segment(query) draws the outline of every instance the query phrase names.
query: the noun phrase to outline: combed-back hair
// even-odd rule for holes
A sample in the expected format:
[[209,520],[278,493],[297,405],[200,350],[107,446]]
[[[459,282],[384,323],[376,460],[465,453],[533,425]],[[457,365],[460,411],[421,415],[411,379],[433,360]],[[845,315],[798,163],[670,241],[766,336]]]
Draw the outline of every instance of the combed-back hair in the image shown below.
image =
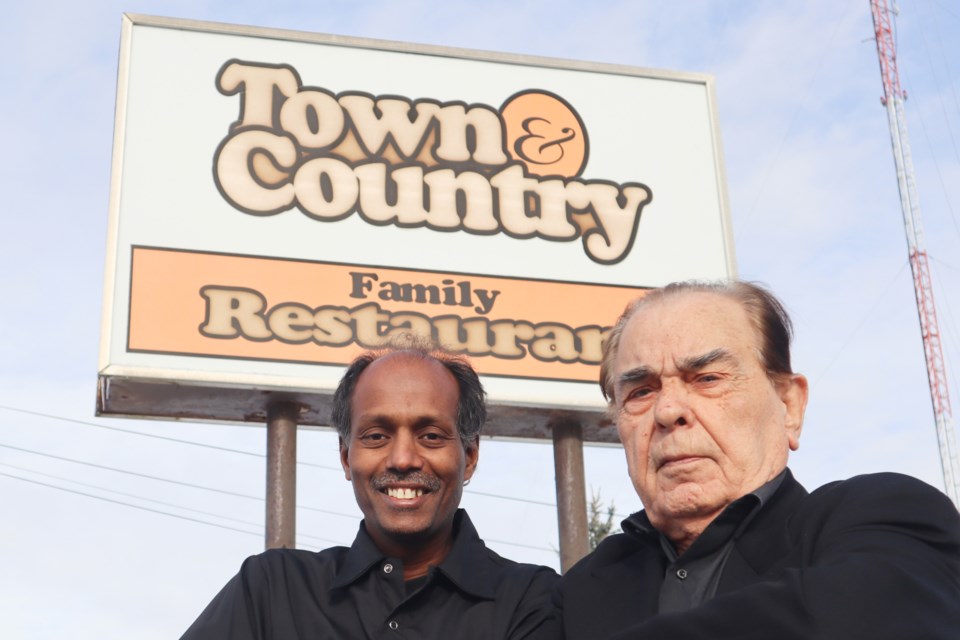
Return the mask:
[[792,374],[790,354],[790,345],[793,333],[792,324],[788,314],[779,299],[766,288],[758,283],[739,281],[727,282],[685,281],[672,283],[650,291],[630,303],[611,330],[604,345],[599,382],[604,396],[612,407],[615,402],[615,381],[613,377],[613,365],[625,326],[638,310],[668,298],[690,292],[704,292],[725,296],[738,302],[746,312],[760,339],[759,358],[769,378],[773,380]]
[[465,358],[451,352],[429,338],[412,334],[400,334],[382,346],[362,353],[347,368],[334,394],[331,421],[345,446],[349,446],[351,429],[351,403],[353,394],[360,376],[371,363],[388,356],[399,355],[437,361],[453,375],[458,387],[457,426],[459,436],[465,449],[475,446],[487,416],[485,391],[476,372]]

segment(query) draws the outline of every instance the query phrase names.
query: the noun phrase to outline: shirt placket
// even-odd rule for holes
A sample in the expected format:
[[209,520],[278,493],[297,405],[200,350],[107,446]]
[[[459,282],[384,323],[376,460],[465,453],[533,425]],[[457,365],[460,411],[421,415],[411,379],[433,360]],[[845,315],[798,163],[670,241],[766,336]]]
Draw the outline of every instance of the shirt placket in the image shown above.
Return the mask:
[[406,597],[402,566],[396,559],[387,559],[380,564],[378,579],[382,581],[382,591],[386,597],[382,600],[386,605],[377,637],[386,640],[396,640],[407,638],[404,627],[404,617],[400,610]]

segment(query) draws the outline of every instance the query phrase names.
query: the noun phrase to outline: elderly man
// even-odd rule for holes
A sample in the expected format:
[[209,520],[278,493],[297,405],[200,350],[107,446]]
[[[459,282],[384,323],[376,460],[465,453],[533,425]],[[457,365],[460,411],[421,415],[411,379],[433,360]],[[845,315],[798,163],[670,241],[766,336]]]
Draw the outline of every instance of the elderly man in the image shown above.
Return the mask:
[[557,591],[567,640],[614,638],[675,640],[749,638],[761,640],[814,639],[954,639],[960,637],[960,517],[945,495],[917,480],[896,474],[867,475],[829,484],[808,495],[786,468],[789,451],[798,448],[808,390],[806,378],[792,372],[789,352],[790,322],[780,303],[764,289],[751,284],[680,283],[654,290],[630,306],[610,334],[601,371],[601,387],[609,402],[627,458],[629,474],[645,509],[623,522],[624,534],[612,536],[565,575]]
[[414,342],[363,354],[347,368],[334,397],[333,422],[340,434],[340,459],[364,517],[352,546],[331,548],[317,553],[295,550],[271,550],[249,559],[185,634],[183,639],[282,640],[358,640],[370,638],[442,638],[502,640],[528,638],[550,614],[550,594],[557,577],[551,569],[508,561],[485,547],[466,513],[458,509],[463,487],[477,468],[480,431],[486,416],[483,388],[474,370],[463,360],[433,346]]

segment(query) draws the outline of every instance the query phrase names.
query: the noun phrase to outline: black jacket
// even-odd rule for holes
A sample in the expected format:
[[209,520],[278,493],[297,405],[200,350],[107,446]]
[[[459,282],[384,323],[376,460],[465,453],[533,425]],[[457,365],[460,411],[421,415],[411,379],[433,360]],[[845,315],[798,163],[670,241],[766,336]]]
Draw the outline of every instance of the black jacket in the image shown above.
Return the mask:
[[960,515],[944,494],[913,478],[889,473],[861,476],[827,485],[810,494],[788,473],[782,485],[738,539],[726,565],[715,598],[691,610],[680,613],[657,615],[657,604],[666,563],[659,545],[647,538],[622,533],[609,538],[562,577],[556,596],[566,640],[636,639],[697,640],[755,639],[760,640],[855,640],[957,640],[960,636]]

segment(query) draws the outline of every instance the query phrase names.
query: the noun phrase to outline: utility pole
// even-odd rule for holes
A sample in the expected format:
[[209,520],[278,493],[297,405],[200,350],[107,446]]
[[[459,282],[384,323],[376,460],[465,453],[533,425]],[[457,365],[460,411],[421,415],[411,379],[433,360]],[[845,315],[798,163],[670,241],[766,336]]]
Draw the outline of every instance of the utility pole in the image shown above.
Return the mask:
[[896,45],[893,32],[893,21],[895,17],[886,0],[870,0],[878,55],[884,91],[881,101],[887,112],[908,250],[920,323],[946,494],[960,507],[960,462],[953,422],[946,373],[927,254],[924,248],[919,204],[904,112],[905,93],[901,88],[897,65]]

